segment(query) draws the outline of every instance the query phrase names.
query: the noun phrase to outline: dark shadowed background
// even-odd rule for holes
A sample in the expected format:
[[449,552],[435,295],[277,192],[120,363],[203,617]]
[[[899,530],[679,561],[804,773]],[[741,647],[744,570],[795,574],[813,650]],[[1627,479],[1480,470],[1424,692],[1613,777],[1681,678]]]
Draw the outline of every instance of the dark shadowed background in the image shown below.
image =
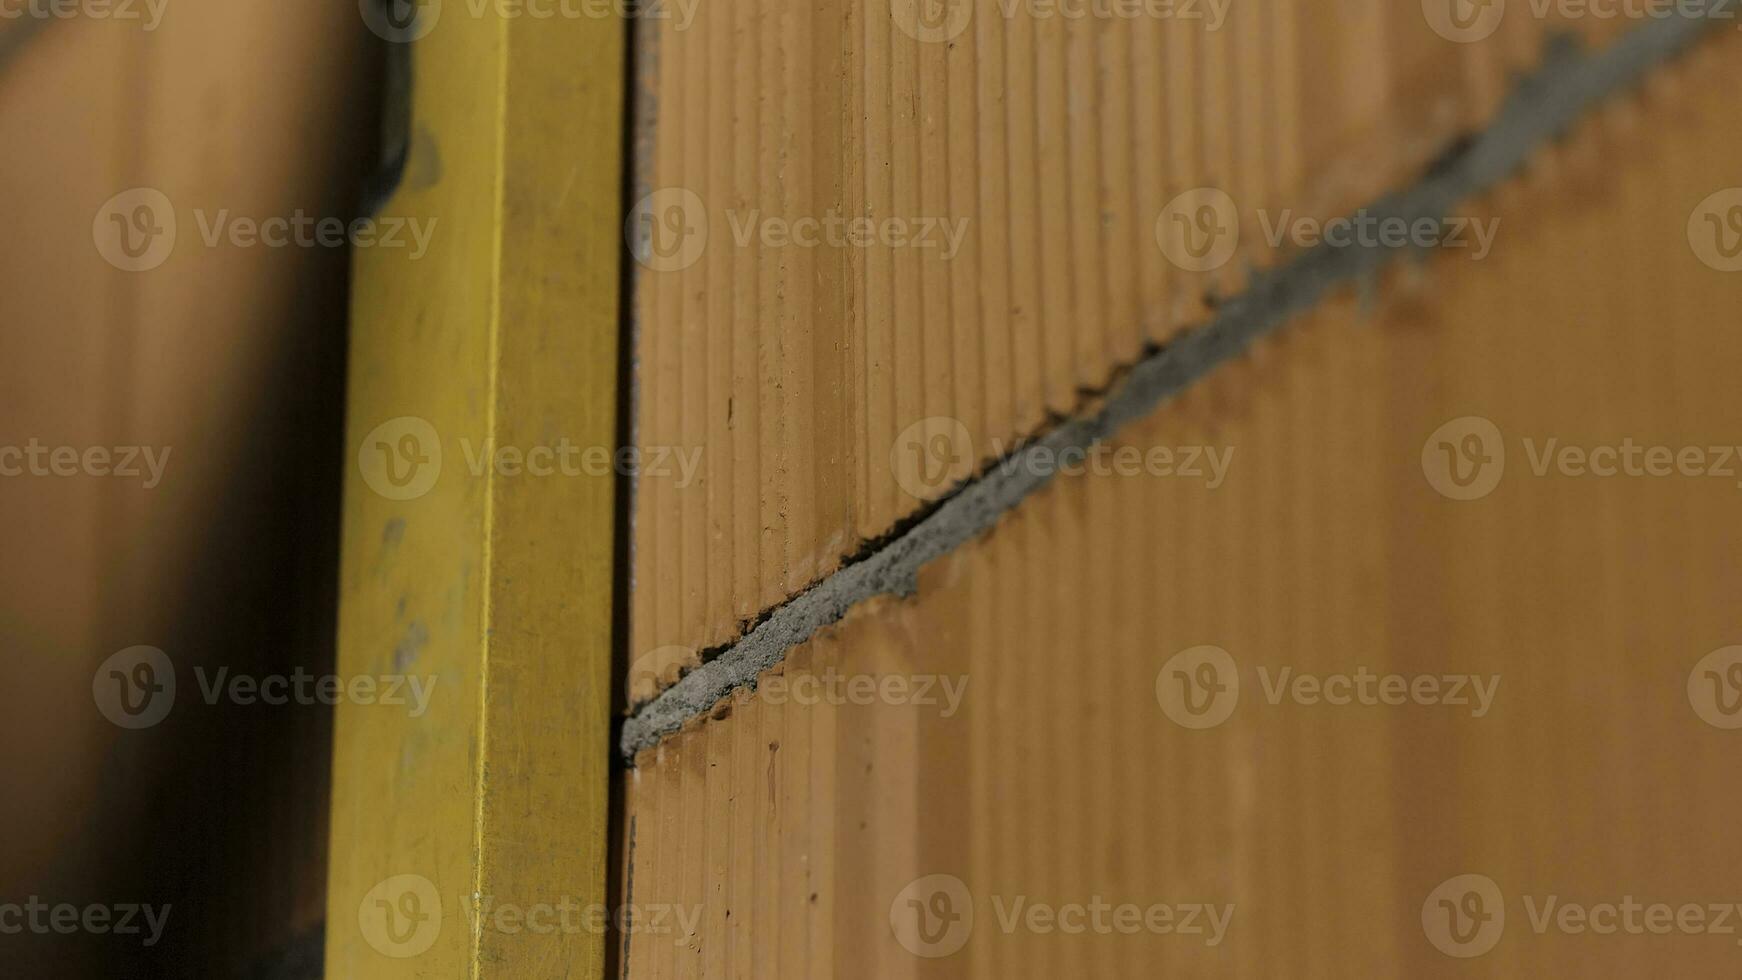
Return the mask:
[[[0,975],[15,977],[289,976],[318,961],[324,894],[331,709],[321,706],[208,704],[199,684],[218,675],[326,672],[332,663],[349,255],[344,247],[208,243],[210,228],[239,219],[355,217],[380,144],[379,46],[350,2],[277,4],[258,0],[162,0],[49,6],[41,0],[0,0],[0,224],[0,744],[0,905],[170,906],[157,943],[97,930],[1,929]],[[171,713],[150,728],[122,729],[98,710],[99,667],[116,652],[143,644],[165,651],[179,685]],[[153,268],[134,270],[112,261],[111,200],[138,187],[161,192],[176,216],[174,244]],[[113,473],[132,446],[150,450],[159,472]]]

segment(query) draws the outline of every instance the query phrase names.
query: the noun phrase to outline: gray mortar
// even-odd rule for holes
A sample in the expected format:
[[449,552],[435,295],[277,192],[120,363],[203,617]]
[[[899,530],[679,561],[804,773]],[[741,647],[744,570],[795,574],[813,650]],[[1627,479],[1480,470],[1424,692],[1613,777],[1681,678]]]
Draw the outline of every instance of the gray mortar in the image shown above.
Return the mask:
[[[758,675],[781,662],[789,650],[842,619],[852,606],[876,596],[913,594],[920,568],[991,528],[1000,517],[1051,480],[1050,467],[1036,464],[1035,454],[1087,448],[1155,410],[1163,402],[1316,303],[1333,285],[1370,278],[1401,248],[1320,245],[1274,271],[1257,274],[1249,290],[1223,303],[1212,320],[1136,363],[1092,413],[1068,419],[1006,461],[992,464],[910,529],[865,558],[843,568],[777,608],[735,644],[641,707],[623,725],[619,747],[631,767],[636,754],[705,712],[739,687],[754,687]],[[1492,124],[1411,188],[1383,198],[1364,210],[1375,218],[1444,218],[1454,205],[1502,182],[1537,148],[1562,135],[1582,113],[1691,44],[1707,26],[1706,17],[1674,17],[1633,30],[1607,48],[1591,54],[1566,41],[1551,44],[1543,67],[1520,81]]]

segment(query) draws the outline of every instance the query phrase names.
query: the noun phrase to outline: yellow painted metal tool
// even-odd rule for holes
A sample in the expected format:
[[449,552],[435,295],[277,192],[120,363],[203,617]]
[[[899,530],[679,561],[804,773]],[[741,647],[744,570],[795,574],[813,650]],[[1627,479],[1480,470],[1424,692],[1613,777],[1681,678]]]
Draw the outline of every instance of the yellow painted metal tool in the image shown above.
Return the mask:
[[379,217],[422,223],[428,246],[359,248],[356,265],[339,651],[341,676],[413,678],[427,690],[427,706],[345,697],[336,718],[326,969],[336,979],[601,976],[605,936],[585,909],[605,901],[613,570],[613,476],[565,463],[561,447],[614,446],[619,285],[624,26],[619,17],[509,18],[495,5],[428,5],[415,29],[412,121],[404,180]]

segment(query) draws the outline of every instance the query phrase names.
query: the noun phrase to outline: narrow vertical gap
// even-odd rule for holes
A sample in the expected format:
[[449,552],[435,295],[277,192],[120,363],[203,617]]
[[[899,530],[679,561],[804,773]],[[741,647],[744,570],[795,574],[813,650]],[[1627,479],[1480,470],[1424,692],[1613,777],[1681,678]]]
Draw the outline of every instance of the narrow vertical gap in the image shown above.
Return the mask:
[[[613,567],[611,649],[609,678],[612,718],[627,713],[627,684],[631,642],[636,478],[629,471],[614,474]],[[639,18],[626,17],[622,26],[624,37],[620,206],[617,222],[620,230],[639,197],[646,192],[640,166],[650,162],[642,144],[650,135],[642,113],[652,109],[639,86],[644,34],[652,31]],[[624,233],[620,253],[615,440],[620,449],[636,445],[639,384],[637,365],[639,326],[635,304],[636,262]],[[608,911],[626,906],[632,894],[633,827],[627,815],[626,786],[621,768],[613,767],[608,788],[605,868],[605,900]],[[628,958],[627,935],[611,926],[604,942],[604,976],[627,976]],[[610,914],[606,921],[614,924],[619,917]],[[609,743],[604,749],[616,755]]]

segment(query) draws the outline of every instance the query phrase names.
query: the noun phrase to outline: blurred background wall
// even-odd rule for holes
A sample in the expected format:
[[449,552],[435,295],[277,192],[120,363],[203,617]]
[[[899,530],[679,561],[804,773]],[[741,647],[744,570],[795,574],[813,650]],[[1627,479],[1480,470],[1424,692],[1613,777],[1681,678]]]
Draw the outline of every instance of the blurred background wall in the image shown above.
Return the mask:
[[[160,941],[143,953],[137,936],[0,934],[0,974],[19,977],[299,975],[299,963],[319,964],[331,710],[321,706],[207,705],[193,670],[259,676],[328,671],[332,659],[349,252],[343,247],[242,245],[210,230],[234,219],[354,217],[379,141],[379,47],[352,2],[275,4],[259,0],[161,0],[60,7],[0,0],[0,433],[0,446],[38,451],[37,464],[14,452],[0,496],[0,902],[171,905]],[[141,644],[161,649],[174,665],[179,695],[161,723],[130,731],[100,712],[92,681],[112,654]],[[137,476],[111,473],[135,446]],[[78,450],[77,466],[55,466],[58,447]]]

